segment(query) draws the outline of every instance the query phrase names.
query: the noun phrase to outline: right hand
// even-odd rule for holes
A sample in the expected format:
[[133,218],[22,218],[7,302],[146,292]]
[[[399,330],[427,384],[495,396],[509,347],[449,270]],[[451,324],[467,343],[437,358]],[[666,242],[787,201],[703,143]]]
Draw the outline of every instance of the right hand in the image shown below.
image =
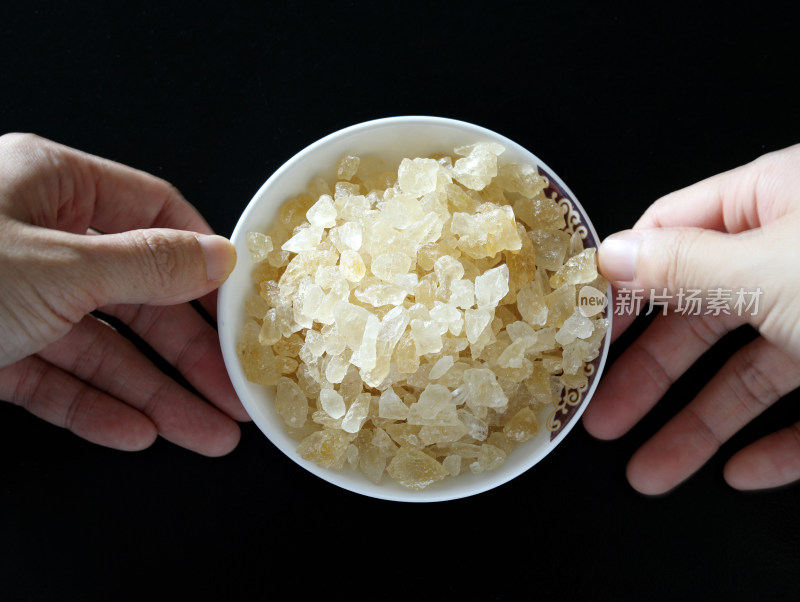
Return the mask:
[[[681,315],[673,305],[667,315],[659,315],[643,334],[624,351],[602,380],[582,419],[589,433],[604,440],[622,436],[651,409],[681,375],[725,333],[746,322],[757,328],[760,336],[736,352],[697,396],[632,456],[626,473],[633,488],[648,495],[667,492],[699,469],[727,439],[780,398],[800,385],[800,145],[762,156],[751,163],[670,194],[655,202],[631,229],[609,236],[598,251],[599,270],[616,289],[643,290],[645,305],[651,292],[677,300],[680,291],[699,290],[707,294],[701,315]],[[723,473],[728,483],[739,490],[775,487],[800,479],[800,422],[757,441],[735,454],[728,462]],[[762,290],[757,312],[706,313],[710,296],[717,289],[730,292]],[[635,316],[614,316],[614,339],[630,324]]]

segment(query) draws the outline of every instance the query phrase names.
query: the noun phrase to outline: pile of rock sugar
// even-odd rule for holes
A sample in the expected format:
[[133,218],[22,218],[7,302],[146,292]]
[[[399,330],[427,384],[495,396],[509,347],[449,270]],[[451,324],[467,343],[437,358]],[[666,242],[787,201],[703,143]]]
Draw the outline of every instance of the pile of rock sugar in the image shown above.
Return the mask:
[[306,192],[286,202],[269,231],[247,233],[254,291],[245,301],[246,319],[237,352],[248,380],[275,388],[275,406],[302,457],[332,470],[357,469],[376,484],[387,476],[414,491],[467,471],[477,473],[498,468],[516,445],[533,438],[565,390],[586,387],[585,366],[598,356],[609,323],[601,315],[586,317],[577,309],[577,292],[586,284],[605,291],[606,285],[596,271],[595,248],[584,249],[580,234],[568,232],[563,207],[544,193],[549,183],[534,166],[500,161],[504,148],[491,142],[454,148],[453,154],[403,160],[392,170],[378,158],[347,155],[337,165],[335,183],[317,177],[310,182]]

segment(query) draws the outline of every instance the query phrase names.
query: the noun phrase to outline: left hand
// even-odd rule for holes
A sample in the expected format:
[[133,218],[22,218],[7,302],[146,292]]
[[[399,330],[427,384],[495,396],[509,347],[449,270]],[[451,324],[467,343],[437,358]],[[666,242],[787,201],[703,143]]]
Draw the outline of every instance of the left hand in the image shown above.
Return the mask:
[[[98,444],[124,450],[148,448],[158,435],[183,447],[210,456],[225,455],[237,445],[241,433],[236,422],[249,419],[227,377],[215,329],[186,302],[195,298],[214,317],[216,290],[233,268],[236,252],[227,240],[216,235],[195,209],[170,184],[152,175],[27,134],[9,134],[0,139],[0,398],[21,405],[38,416]],[[128,339],[93,314],[94,309],[121,320],[175,367],[209,403],[163,374]]]

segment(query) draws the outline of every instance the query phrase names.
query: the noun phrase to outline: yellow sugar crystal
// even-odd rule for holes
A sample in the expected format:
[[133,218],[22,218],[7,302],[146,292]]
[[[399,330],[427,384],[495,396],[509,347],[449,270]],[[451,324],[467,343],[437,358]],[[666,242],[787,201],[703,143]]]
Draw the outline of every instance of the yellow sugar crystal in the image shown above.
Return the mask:
[[392,459],[386,470],[392,478],[406,488],[419,491],[444,478],[448,475],[448,471],[432,457],[417,449],[408,447],[401,447]]
[[570,243],[570,239],[569,235],[561,230],[553,229],[540,229],[529,231],[528,236],[535,251],[535,265],[549,270],[558,270],[563,264]]
[[572,284],[572,285],[591,282],[597,278],[596,251],[593,247],[585,250],[574,256],[569,258],[556,272],[550,279],[550,285],[554,290],[565,284]]
[[371,264],[370,268],[373,274],[382,280],[392,282],[396,276],[408,273],[413,261],[412,258],[402,253],[385,253],[373,258]]
[[503,429],[503,433],[512,440],[518,442],[523,442],[532,438],[537,434],[539,427],[538,421],[535,413],[528,407],[524,407],[508,420]]
[[381,393],[379,400],[379,417],[396,420],[405,420],[408,415],[408,408],[399,396],[395,393],[393,389],[389,388]]
[[504,190],[519,193],[528,199],[532,199],[541,193],[547,187],[547,180],[542,176],[540,176],[536,167],[531,165],[511,163],[507,163],[499,168],[497,178],[497,184]]
[[359,169],[360,163],[360,157],[352,155],[345,155],[339,162],[337,166],[337,177],[341,180],[351,180],[355,176]]
[[514,213],[518,219],[525,223],[531,230],[546,229],[562,230],[565,228],[564,209],[557,203],[551,199],[543,198],[532,199],[524,198],[515,202],[513,206]]
[[340,418],[345,415],[346,409],[343,397],[336,391],[332,389],[320,389],[319,397],[322,408],[330,417],[335,419]]
[[340,469],[346,460],[345,453],[347,448],[354,438],[353,434],[337,429],[322,428],[324,429],[314,432],[301,441],[297,449],[298,453],[305,459],[315,462],[324,468]]
[[442,462],[443,468],[452,476],[458,476],[460,472],[462,459],[458,454],[452,454],[447,456]]
[[309,223],[313,226],[324,228],[330,228],[336,225],[337,211],[334,205],[333,200],[329,195],[321,195],[316,203],[309,208],[306,214]]
[[366,420],[369,412],[369,408],[372,396],[368,393],[359,394],[347,410],[342,420],[342,429],[349,433],[357,433]]
[[480,454],[475,462],[471,463],[469,467],[471,472],[475,474],[479,474],[485,471],[495,470],[504,463],[507,455],[504,450],[489,443],[484,443],[480,448]]
[[273,243],[271,237],[259,232],[248,232],[246,235],[246,243],[252,260],[255,264],[261,262],[267,258],[269,254],[273,249]]
[[305,423],[308,411],[308,406],[307,399],[302,391],[295,381],[286,377],[281,377],[278,384],[276,399],[276,410],[289,427],[301,427]]
[[423,195],[435,190],[437,182],[437,176],[439,169],[439,164],[433,159],[415,158],[417,159],[403,159],[400,164],[398,171],[398,182],[403,192],[419,195]]
[[262,345],[258,342],[258,335],[261,328],[255,320],[248,320],[245,324],[242,336],[237,345],[237,354],[247,379],[252,382],[263,385],[276,385],[280,377],[280,373],[275,362],[275,355],[271,347]]

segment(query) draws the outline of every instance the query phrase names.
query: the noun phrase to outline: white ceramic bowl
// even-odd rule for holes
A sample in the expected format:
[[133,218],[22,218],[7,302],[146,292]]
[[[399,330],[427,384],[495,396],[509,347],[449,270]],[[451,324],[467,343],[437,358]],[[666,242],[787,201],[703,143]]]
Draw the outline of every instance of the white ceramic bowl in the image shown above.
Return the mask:
[[464,473],[454,478],[447,478],[419,492],[405,489],[386,475],[380,484],[374,484],[360,472],[346,467],[339,471],[323,468],[302,458],[296,451],[297,441],[288,436],[273,404],[274,391],[246,380],[236,353],[236,345],[244,320],[244,300],[252,288],[250,274],[252,266],[245,240],[246,231],[265,230],[277,216],[278,210],[285,201],[303,191],[310,180],[319,174],[335,182],[335,167],[339,159],[347,153],[380,156],[388,162],[408,157],[426,156],[436,152],[451,152],[454,147],[482,141],[494,141],[506,147],[500,161],[535,164],[550,179],[552,191],[565,209],[568,227],[581,228],[585,236],[585,246],[598,246],[598,237],[584,211],[567,187],[554,172],[532,153],[507,138],[487,129],[465,122],[436,117],[406,116],[374,120],[352,126],[326,136],[299,152],[269,177],[245,209],[231,237],[238,254],[238,263],[218,294],[218,325],[222,351],[230,378],[244,406],[255,423],[274,445],[300,466],[330,483],[363,495],[394,501],[429,502],[462,498],[492,489],[522,474],[540,461],[558,445],[578,421],[596,387],[607,356],[611,331],[610,327],[600,357],[592,363],[589,385],[584,392],[573,392],[562,400],[564,408],[549,417],[558,428],[549,429],[542,423],[538,436],[514,448],[500,468],[480,474]]

